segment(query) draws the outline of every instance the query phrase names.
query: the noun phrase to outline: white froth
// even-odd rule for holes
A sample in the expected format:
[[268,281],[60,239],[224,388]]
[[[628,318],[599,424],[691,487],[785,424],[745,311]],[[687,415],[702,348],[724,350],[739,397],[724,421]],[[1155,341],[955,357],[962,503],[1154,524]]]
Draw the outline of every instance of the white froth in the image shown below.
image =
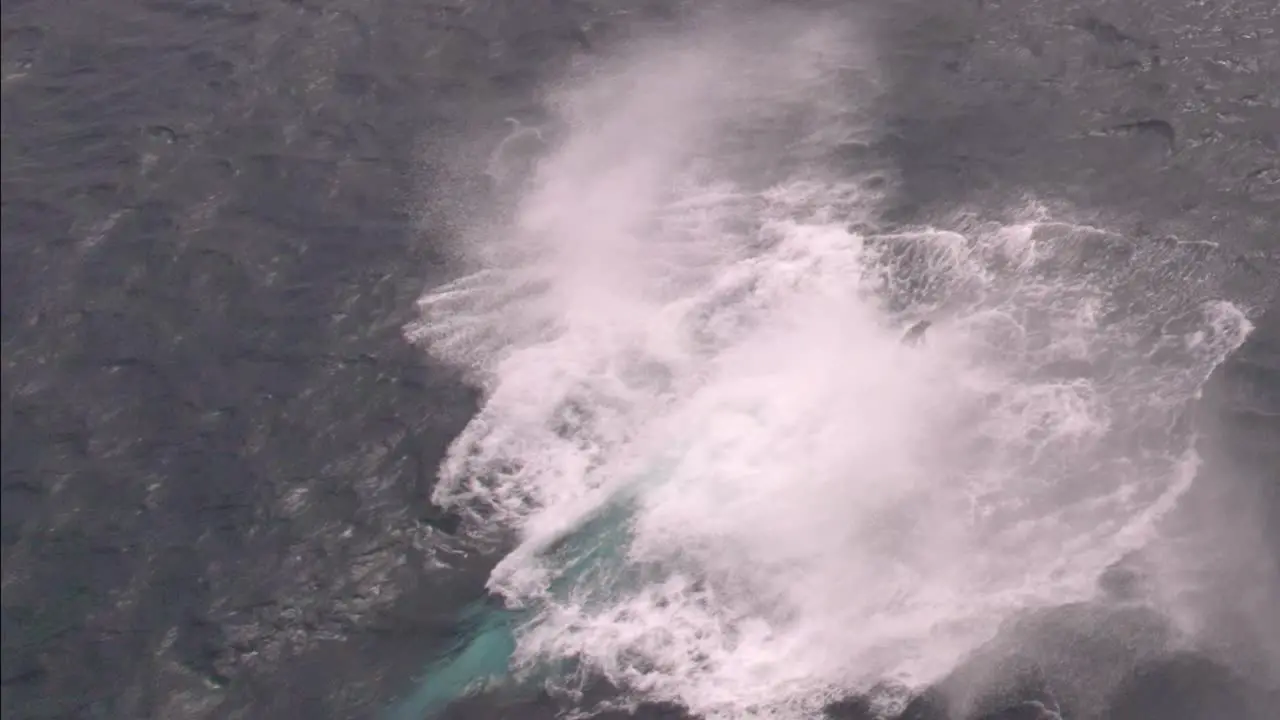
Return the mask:
[[[481,271],[426,294],[412,338],[474,374],[485,390],[483,408],[453,445],[434,498],[469,515],[474,533],[514,528],[526,541],[496,569],[491,587],[537,612],[520,633],[517,659],[527,665],[570,658],[647,698],[676,701],[710,717],[807,717],[836,695],[890,678],[916,684],[938,678],[1015,611],[1088,597],[1100,570],[1143,540],[1190,480],[1191,439],[1167,431],[1210,371],[1249,331],[1236,308],[1161,281],[1161,257],[1140,249],[1119,263],[1093,259],[1131,242],[1106,231],[1033,214],[1013,227],[918,228],[873,236],[852,231],[871,219],[880,196],[853,176],[840,180],[811,167],[757,188],[755,171],[797,150],[769,133],[780,116],[799,112],[813,142],[845,142],[862,132],[831,78],[851,65],[833,25],[778,35],[766,59],[724,31],[635,50],[608,70],[556,97],[569,135],[540,165],[510,227],[497,236],[472,238]],[[615,568],[580,575],[553,548],[594,514],[623,497],[631,499]],[[762,127],[757,158],[723,157],[734,138]],[[938,320],[919,346],[901,343],[904,325],[925,315]],[[1177,314],[1186,327],[1152,337],[1152,330]]]

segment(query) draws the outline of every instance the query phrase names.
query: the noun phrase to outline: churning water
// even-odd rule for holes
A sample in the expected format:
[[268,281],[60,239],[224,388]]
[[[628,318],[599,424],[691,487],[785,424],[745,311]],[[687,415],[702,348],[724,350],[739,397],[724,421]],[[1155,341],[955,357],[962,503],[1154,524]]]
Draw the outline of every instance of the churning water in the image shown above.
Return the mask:
[[[888,680],[914,686],[940,678],[1016,612],[1090,598],[1101,570],[1144,543],[1190,482],[1197,463],[1187,409],[1211,371],[1250,331],[1244,312],[1219,296],[1214,268],[1187,245],[1138,243],[1066,209],[981,207],[934,227],[891,225],[881,217],[895,190],[893,169],[877,159],[875,52],[839,23],[782,16],[640,44],[563,82],[548,95],[556,120],[541,131],[519,127],[490,163],[496,181],[516,197],[513,208],[473,223],[462,244],[473,272],[427,293],[410,336],[434,355],[466,370],[483,391],[483,406],[449,451],[434,500],[461,513],[475,542],[516,542],[491,576],[490,588],[507,606],[479,619],[471,642],[437,668],[417,702],[425,709],[488,677],[511,673],[568,693],[599,676],[636,698],[676,702],[710,718],[812,718],[829,700]],[[545,140],[529,174],[518,172],[513,146]],[[906,329],[924,319],[932,323],[919,342],[903,342]]]

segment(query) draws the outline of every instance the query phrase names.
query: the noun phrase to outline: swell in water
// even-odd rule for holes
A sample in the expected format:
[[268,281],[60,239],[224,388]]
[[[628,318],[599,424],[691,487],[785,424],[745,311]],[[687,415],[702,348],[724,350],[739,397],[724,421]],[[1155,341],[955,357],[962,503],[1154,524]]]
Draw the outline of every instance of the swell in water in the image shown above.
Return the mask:
[[[423,295],[411,339],[464,370],[483,390],[482,408],[449,449],[433,500],[460,513],[477,544],[517,538],[488,583],[506,607],[476,610],[471,638],[438,664],[410,706],[430,710],[486,680],[522,678],[571,695],[601,677],[633,699],[676,702],[707,718],[815,718],[829,701],[891,682],[916,687],[944,676],[1014,613],[1091,598],[1101,571],[1145,542],[1190,482],[1197,462],[1186,410],[1215,366],[1242,343],[1251,326],[1241,309],[1220,298],[1214,267],[1185,246],[1141,244],[1064,210],[995,208],[1014,222],[983,222],[982,207],[934,226],[889,226],[879,217],[894,193],[892,168],[875,161],[875,54],[853,29],[830,18],[778,13],[763,21],[729,24],[637,44],[548,92],[558,131],[527,176],[505,173],[511,141],[500,146],[492,167],[503,183],[518,183],[514,208],[463,234],[470,273]],[[933,322],[922,343],[903,343],[904,330],[921,319]]]

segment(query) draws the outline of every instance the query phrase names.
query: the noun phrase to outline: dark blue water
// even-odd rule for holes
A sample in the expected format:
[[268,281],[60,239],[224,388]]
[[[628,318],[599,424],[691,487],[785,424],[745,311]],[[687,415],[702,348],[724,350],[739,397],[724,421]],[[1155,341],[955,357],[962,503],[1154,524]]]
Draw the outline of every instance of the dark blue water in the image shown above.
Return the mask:
[[[475,393],[403,340],[419,292],[456,271],[444,246],[453,218],[414,215],[416,195],[485,181],[457,170],[460,141],[538,113],[534,88],[572,58],[596,57],[627,36],[682,22],[679,3],[299,1],[51,3],[11,0],[3,5],[2,283],[3,317],[3,712],[6,718],[373,718],[400,707],[404,719],[439,706],[472,678],[493,674],[511,646],[501,610],[468,623],[494,555],[442,555],[458,522],[428,502],[436,465],[474,407]],[[1060,704],[1089,693],[1066,678],[1090,666],[1119,668],[1118,690],[1079,718],[1273,718],[1275,641],[1243,620],[1280,603],[1280,312],[1274,304],[1280,263],[1279,9],[1269,0],[1234,0],[1205,7],[1134,0],[930,3],[862,1],[885,48],[887,143],[875,149],[902,168],[904,191],[894,212],[906,221],[963,204],[996,207],[1028,190],[1096,209],[1143,242],[1210,237],[1232,266],[1234,290],[1256,306],[1253,338],[1215,377],[1197,415],[1204,432],[1205,477],[1187,499],[1183,523],[1207,515],[1265,519],[1192,536],[1222,557],[1202,578],[1215,649],[1113,662],[1133,649],[1075,640],[1084,628],[1159,621],[1066,611],[1044,620],[1043,643],[1063,645],[1051,674],[993,693],[990,714],[1051,691]],[[499,690],[448,709],[451,717],[554,717],[559,700]],[[903,717],[943,717],[928,692]],[[644,707],[637,715],[676,717],[678,708]],[[861,717],[852,698],[831,715]],[[1277,547],[1271,560],[1236,548]]]

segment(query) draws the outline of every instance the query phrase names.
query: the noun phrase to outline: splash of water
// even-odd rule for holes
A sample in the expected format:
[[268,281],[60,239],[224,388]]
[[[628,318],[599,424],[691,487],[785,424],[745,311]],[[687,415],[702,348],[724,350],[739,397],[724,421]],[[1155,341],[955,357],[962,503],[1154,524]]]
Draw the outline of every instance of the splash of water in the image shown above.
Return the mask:
[[[555,97],[568,134],[539,164],[506,231],[470,239],[478,271],[425,294],[411,338],[470,372],[484,391],[483,407],[451,447],[433,499],[462,513],[477,538],[515,530],[521,542],[495,569],[489,587],[512,607],[437,674],[428,692],[437,704],[502,663],[571,693],[591,674],[641,698],[678,702],[706,717],[812,717],[831,699],[889,679],[916,685],[938,679],[1015,612],[1089,598],[1101,570],[1144,542],[1190,481],[1196,457],[1183,413],[1214,366],[1243,341],[1250,324],[1234,305],[1213,298],[1212,266],[1032,207],[1016,224],[876,229],[886,167],[842,168],[832,161],[843,145],[874,142],[874,127],[858,109],[871,99],[846,92],[850,75],[872,89],[874,74],[837,25],[789,19],[768,29],[735,27],[642,47]],[[923,344],[903,344],[902,328],[923,316],[935,320]],[[777,50],[764,59],[751,52],[763,32]],[[573,667],[574,672],[548,676],[547,667]]]

